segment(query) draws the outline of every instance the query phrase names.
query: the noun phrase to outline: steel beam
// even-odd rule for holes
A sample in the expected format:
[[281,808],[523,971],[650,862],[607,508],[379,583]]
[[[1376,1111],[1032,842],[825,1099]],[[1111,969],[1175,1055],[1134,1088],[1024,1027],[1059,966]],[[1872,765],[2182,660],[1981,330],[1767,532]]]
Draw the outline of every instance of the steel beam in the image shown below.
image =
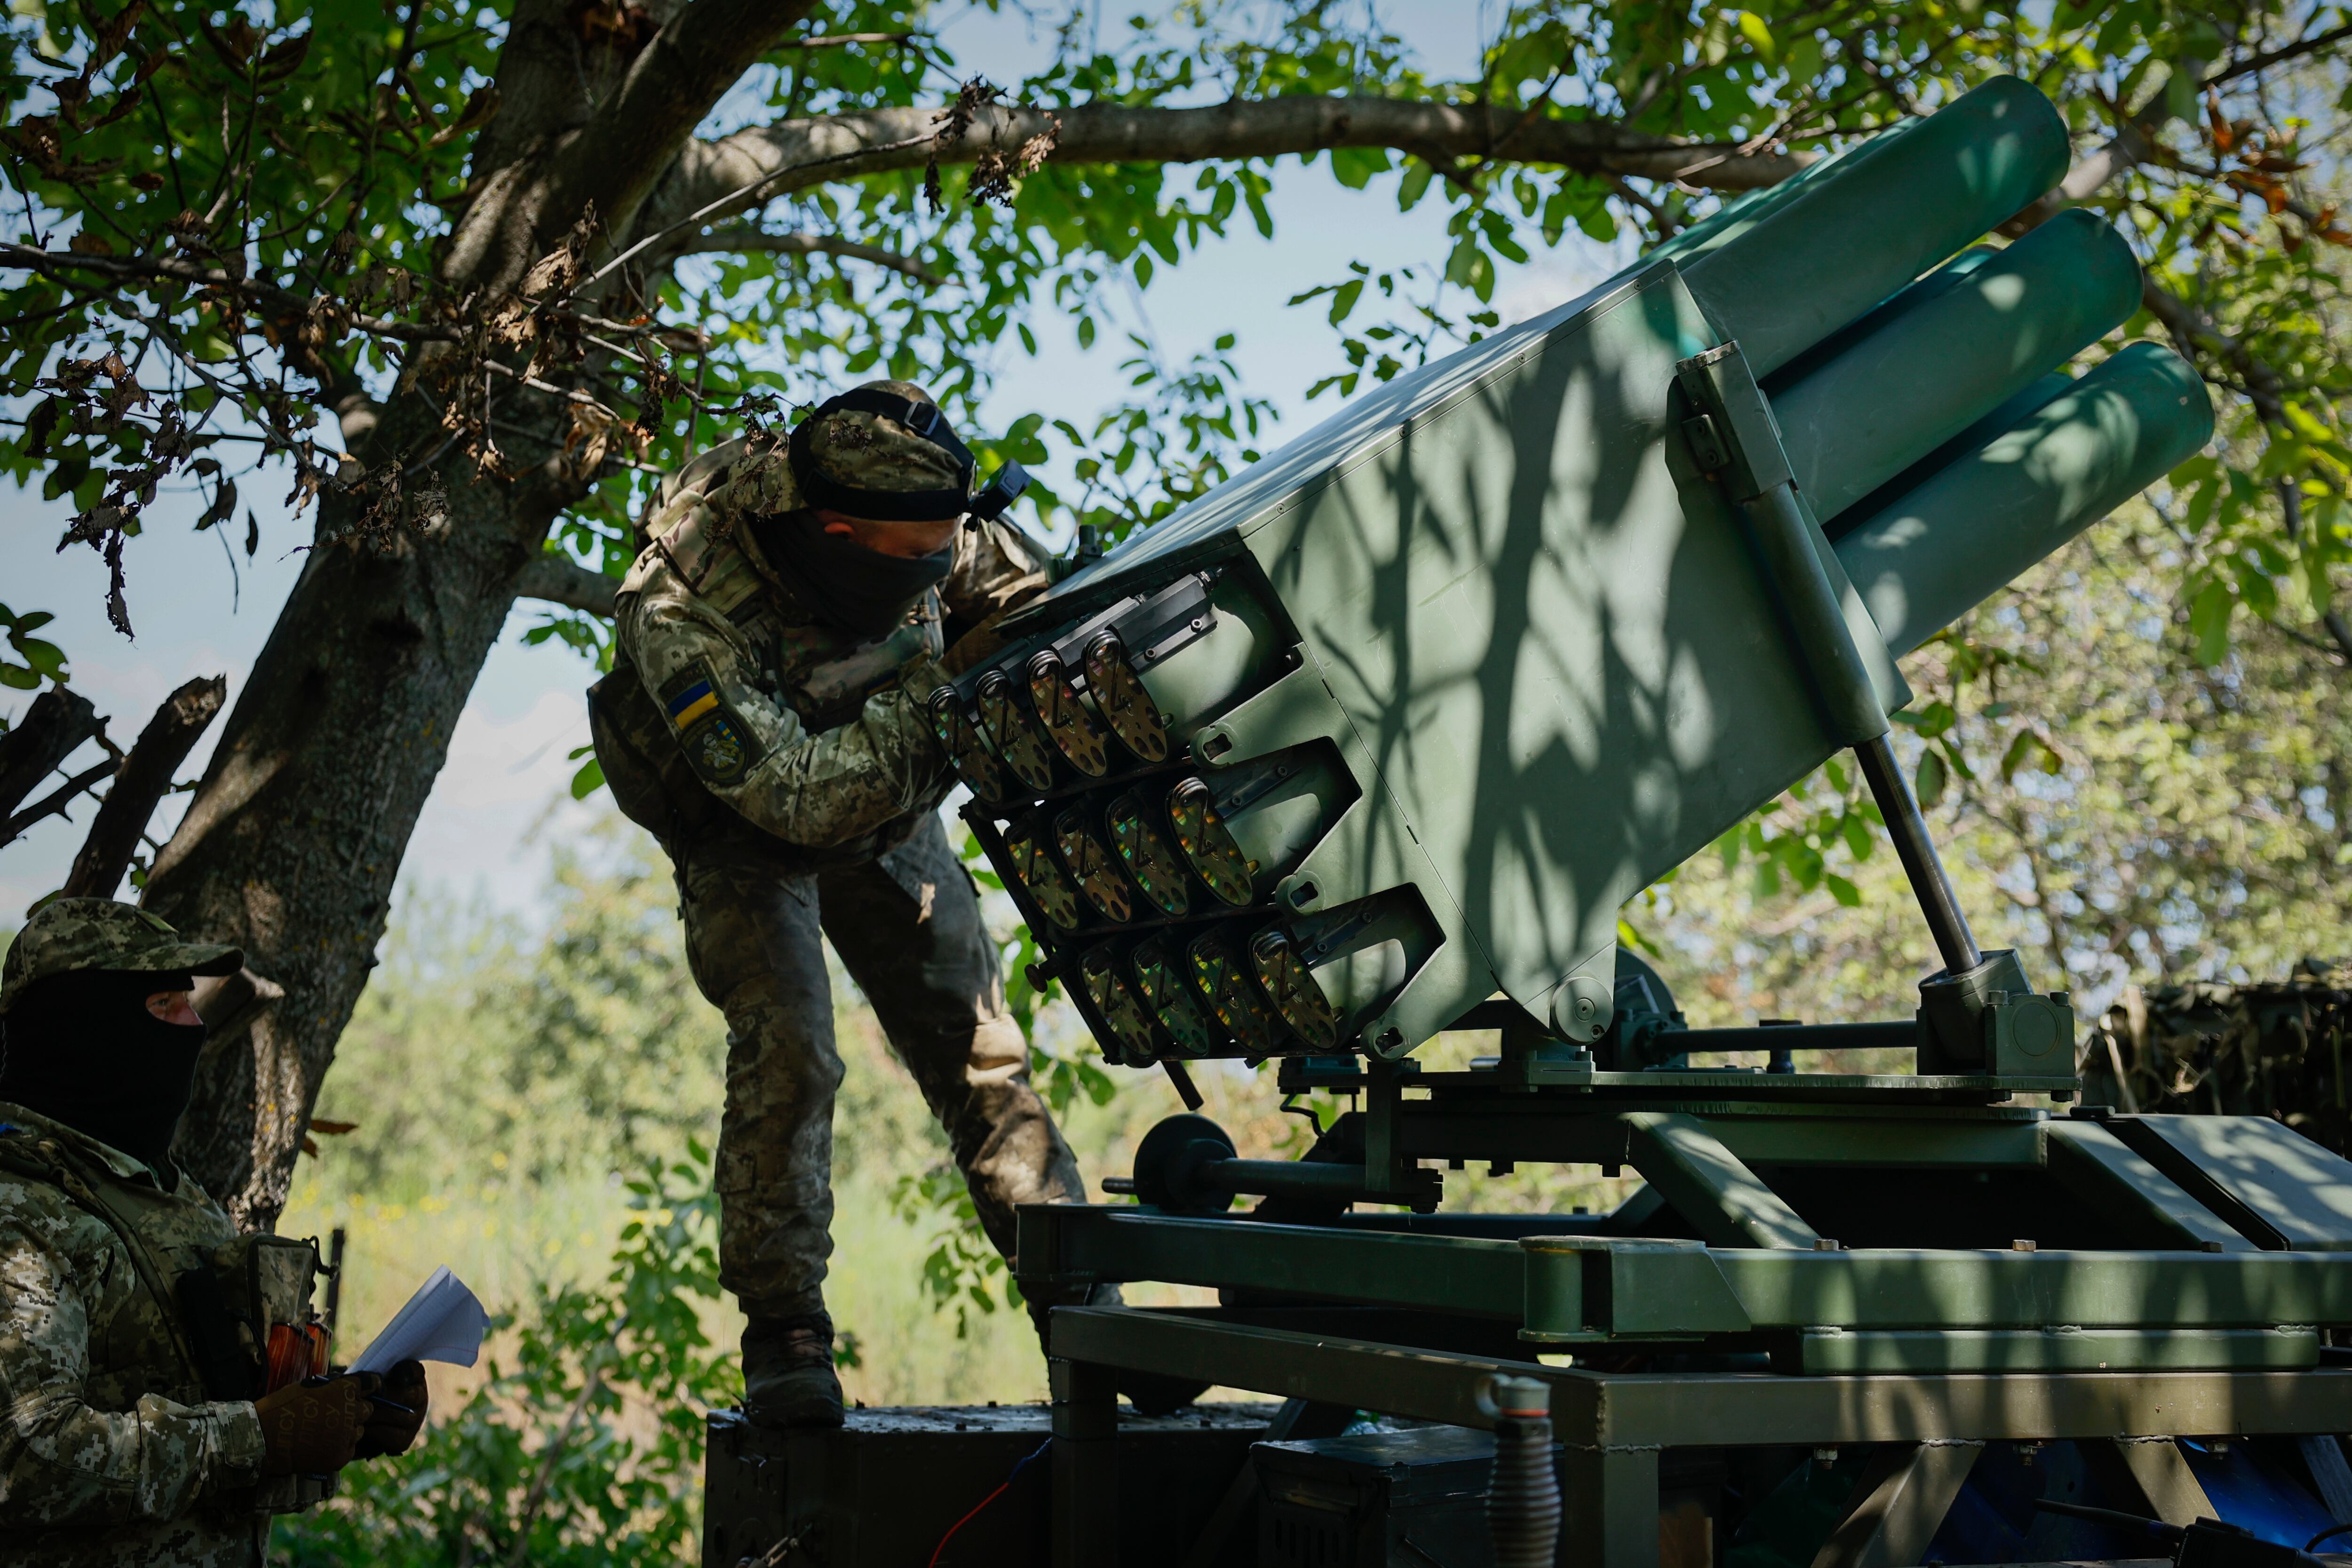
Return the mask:
[[2206,1250],[2245,1253],[2258,1250],[2252,1243],[2200,1203],[2188,1192],[2097,1122],[2069,1120],[2046,1124],[2046,1158],[2049,1171],[2066,1187],[2124,1232],[2151,1231],[2165,1237],[2164,1244]]
[[1519,1321],[1525,1291],[1525,1257],[1517,1241],[1430,1235],[1376,1235],[1359,1230],[1226,1219],[1185,1218],[1112,1207],[1037,1206],[1021,1209],[1018,1254],[1024,1281],[1038,1281],[1041,1299],[1056,1287],[1104,1281],[1151,1281],[1446,1312],[1514,1322]]
[[[2341,1257],[2281,1253],[1977,1251],[1886,1249],[1818,1251],[1714,1248],[1705,1253],[1754,1329],[1939,1330],[2039,1329],[2300,1329],[2352,1322],[2352,1270]],[[1547,1236],[1526,1238],[1528,1304],[1523,1336],[1537,1343],[1575,1343],[1614,1329],[1622,1303],[1639,1303],[1637,1333],[1695,1338],[1727,1330],[1711,1296],[1690,1294],[1690,1255],[1665,1243],[1619,1242],[1591,1237]],[[1610,1284],[1605,1304],[1592,1296],[1595,1260],[1605,1255]]]
[[2145,1502],[2147,1513],[2169,1524],[2185,1527],[2202,1518],[2219,1518],[2219,1513],[2171,1436],[2117,1439],[2111,1448]]
[[1477,1380],[1498,1371],[1550,1382],[1555,1428],[1562,1441],[1599,1448],[1799,1445],[1811,1447],[1933,1439],[2037,1440],[2339,1432],[2352,1406],[2352,1369],[2117,1373],[2083,1372],[1786,1377],[1765,1374],[1612,1374],[1222,1322],[1210,1316],[1129,1308],[1055,1308],[1053,1329],[1055,1356],[1116,1367],[1155,1371],[1290,1397],[1305,1397],[1460,1426],[1491,1427],[1475,1404]]
[[1599,1447],[1570,1443],[1564,1445],[1560,1458],[1563,1530],[1557,1562],[1564,1568],[1660,1568],[1659,1450],[1654,1447]]
[[1856,1487],[1849,1511],[1816,1554],[1811,1568],[1900,1568],[1920,1562],[1983,1449],[1981,1441],[1935,1440],[1886,1445],[1874,1455]]
[[1729,1248],[1811,1249],[1818,1235],[1698,1119],[1679,1113],[1632,1112],[1622,1115],[1631,1133],[1631,1162],[1650,1185],[1712,1244]]

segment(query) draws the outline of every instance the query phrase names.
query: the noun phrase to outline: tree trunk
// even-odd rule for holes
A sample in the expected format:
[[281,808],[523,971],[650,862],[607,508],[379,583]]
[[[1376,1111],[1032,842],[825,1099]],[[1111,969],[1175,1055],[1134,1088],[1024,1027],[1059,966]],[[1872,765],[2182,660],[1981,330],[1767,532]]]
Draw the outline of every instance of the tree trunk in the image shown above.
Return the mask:
[[[243,945],[248,970],[284,995],[240,1014],[209,1042],[173,1154],[247,1229],[274,1228],[322,1079],[376,958],[399,866],[468,695],[554,517],[587,488],[561,458],[563,405],[520,389],[499,408],[501,421],[544,437],[509,449],[548,461],[510,479],[476,478],[468,458],[442,441],[436,408],[403,383],[357,454],[373,467],[440,449],[432,473],[406,473],[412,496],[436,478],[446,489],[446,513],[411,528],[364,527],[351,497],[323,494],[317,541],[237,703],[186,818],[154,865],[144,904],[193,936]],[[808,9],[809,0],[655,0],[660,32],[636,55],[588,49],[564,0],[523,0],[499,69],[505,109],[478,143],[464,212],[440,254],[438,283],[478,310],[506,296],[592,207],[613,233],[626,233],[649,186],[673,162],[709,105]]]
[[[211,1040],[174,1154],[247,1228],[269,1228],[286,1202],[292,1164],[334,1047],[374,963],[397,871],[467,696],[510,609],[517,571],[541,548],[550,511],[521,506],[516,484],[452,482],[448,521],[433,534],[404,534],[382,549],[352,536],[322,539],[314,549],[236,706],[185,821],[157,860],[144,903],[193,936],[242,944],[249,968],[283,987],[284,998],[235,1034]],[[321,524],[340,522],[331,502]]]

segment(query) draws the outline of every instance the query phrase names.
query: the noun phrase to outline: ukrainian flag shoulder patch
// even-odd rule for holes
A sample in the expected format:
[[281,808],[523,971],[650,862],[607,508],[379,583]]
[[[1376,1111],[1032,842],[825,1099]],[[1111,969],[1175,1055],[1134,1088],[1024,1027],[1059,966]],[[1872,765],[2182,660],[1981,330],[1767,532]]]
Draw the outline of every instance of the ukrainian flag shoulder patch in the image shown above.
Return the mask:
[[675,728],[682,734],[693,722],[719,706],[719,699],[712,682],[698,672],[690,672],[694,676],[690,684],[667,701],[666,707]]
[[659,700],[683,753],[698,776],[710,786],[724,788],[740,783],[761,757],[751,731],[724,700],[708,666],[698,663],[672,676],[661,688]]

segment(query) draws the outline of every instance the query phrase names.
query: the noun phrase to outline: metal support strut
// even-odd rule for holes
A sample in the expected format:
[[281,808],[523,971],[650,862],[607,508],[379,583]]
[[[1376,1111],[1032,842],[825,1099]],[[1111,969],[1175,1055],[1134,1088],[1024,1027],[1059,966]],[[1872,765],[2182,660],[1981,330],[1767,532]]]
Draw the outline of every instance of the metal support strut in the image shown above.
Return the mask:
[[1984,960],[1890,745],[1888,722],[1823,564],[1825,547],[1801,500],[1770,407],[1736,342],[1728,342],[1677,363],[1677,380],[1696,415],[1685,427],[1695,457],[1740,510],[1800,656],[1827,736],[1853,747],[1938,948],[1948,975],[1957,977],[1977,969]]
[[1984,959],[1933,842],[1921,812],[1885,734],[1854,745],[1853,752],[1937,945],[1947,973],[1957,976],[1977,968]]

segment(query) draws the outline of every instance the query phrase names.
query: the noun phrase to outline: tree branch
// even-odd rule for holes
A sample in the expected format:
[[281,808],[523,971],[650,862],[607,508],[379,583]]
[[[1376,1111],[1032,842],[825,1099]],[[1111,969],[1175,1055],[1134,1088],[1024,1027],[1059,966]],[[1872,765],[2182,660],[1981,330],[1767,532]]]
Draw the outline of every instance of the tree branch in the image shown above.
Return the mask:
[[63,894],[71,897],[111,897],[120,884],[159,801],[173,784],[173,776],[226,701],[226,675],[187,681],[161,704],[126,756],[91,824],[63,886]]
[[[171,257],[118,257],[47,251],[11,242],[0,242],[0,266],[16,266],[47,276],[61,277],[75,271],[92,271],[120,279],[163,279],[216,289],[233,296],[240,310],[274,307],[279,314],[302,312],[311,301],[275,285],[249,282],[232,277],[226,270]],[[406,342],[458,341],[464,335],[460,329],[354,313],[348,323],[352,330]]]
[[566,557],[551,553],[543,553],[529,558],[514,580],[517,597],[541,601],[602,616],[611,617],[620,580],[574,563]]
[[2257,73],[2276,65],[2289,62],[2318,52],[2352,37],[2352,24],[2346,24],[2253,56],[2228,67],[2205,80],[2204,86],[2216,86],[2240,77]]
[[2205,315],[2158,285],[2152,277],[2143,274],[2142,304],[2163,324],[2184,356],[2195,362],[2200,355],[2221,361],[2238,375],[2257,414],[2265,423],[2278,424],[2284,422],[2284,387],[2276,371],[2257,359],[2243,341],[2229,334]]
[[57,687],[37,695],[14,727],[0,735],[0,815],[7,814],[86,741],[103,733],[105,723],[87,698],[70,689]]
[[70,779],[51,793],[0,822],[0,846],[12,841],[33,823],[51,814],[62,814],[74,800],[116,771],[120,764],[110,756]]
[[789,40],[777,47],[787,49],[815,49],[856,45],[883,44],[908,44],[918,36],[911,32],[866,32],[836,35],[822,35],[796,40]]
[[[673,154],[722,95],[803,19],[814,0],[695,0],[660,30],[629,68],[619,89],[557,157],[556,198],[539,215],[542,223],[568,224],[569,215],[593,207],[615,234],[630,228],[638,204],[660,179]],[[542,249],[558,235],[541,234]]]
[[683,214],[750,184],[770,196],[838,178],[941,162],[968,163],[986,153],[1011,158],[1035,137],[1053,136],[1052,158],[1063,163],[1177,162],[1303,154],[1339,147],[1383,147],[1431,159],[1481,157],[1562,165],[1588,172],[1683,183],[1727,192],[1776,184],[1810,161],[1791,152],[1746,152],[1738,143],[1687,143],[1633,134],[1615,122],[1534,114],[1510,105],[1445,104],[1381,98],[1300,95],[1188,110],[1090,104],[1052,110],[985,108],[954,145],[938,144],[941,110],[905,108],[779,122],[688,146],[657,200],[664,214]]
[[832,236],[800,233],[771,233],[742,225],[706,231],[677,245],[669,254],[727,253],[825,254],[864,260],[892,269],[932,287],[945,287],[950,279],[926,268],[913,259],[886,248]]

